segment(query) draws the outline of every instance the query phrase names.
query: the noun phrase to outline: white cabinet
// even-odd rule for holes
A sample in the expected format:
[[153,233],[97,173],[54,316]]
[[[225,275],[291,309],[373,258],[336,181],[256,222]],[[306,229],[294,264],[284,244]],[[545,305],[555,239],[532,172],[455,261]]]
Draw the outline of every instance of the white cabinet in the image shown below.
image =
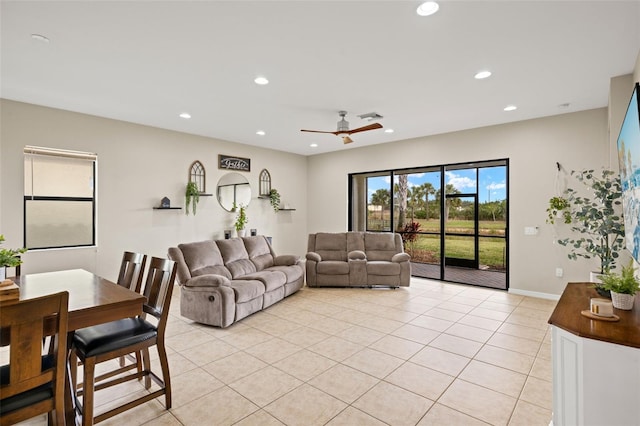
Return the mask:
[[[579,336],[552,325],[553,393],[553,426],[580,425],[609,426],[640,425],[640,349]],[[615,323],[604,323],[600,321],[592,321],[594,327],[616,326]]]

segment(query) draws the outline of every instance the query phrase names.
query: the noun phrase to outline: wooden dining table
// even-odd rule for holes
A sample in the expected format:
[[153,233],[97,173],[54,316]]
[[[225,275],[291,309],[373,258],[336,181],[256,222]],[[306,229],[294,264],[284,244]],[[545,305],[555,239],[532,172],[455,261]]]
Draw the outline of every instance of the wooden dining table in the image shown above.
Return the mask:
[[[142,313],[142,308],[145,297],[115,283],[85,270],[76,269],[25,275],[13,280],[19,285],[20,291],[19,300],[26,300],[65,291],[69,292],[68,318],[69,344],[74,331],[81,328],[92,326],[138,315]],[[65,388],[66,395],[65,400],[67,425],[75,425],[75,408],[68,373]]]

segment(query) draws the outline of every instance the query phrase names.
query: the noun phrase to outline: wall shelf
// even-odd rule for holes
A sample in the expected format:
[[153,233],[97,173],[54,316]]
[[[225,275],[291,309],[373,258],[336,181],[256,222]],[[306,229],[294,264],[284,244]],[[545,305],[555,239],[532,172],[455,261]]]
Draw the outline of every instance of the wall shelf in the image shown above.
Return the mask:
[[213,196],[213,194],[209,193],[200,193],[199,196],[205,196],[203,197],[209,196]]
[[294,211],[297,209],[291,208],[278,208],[278,211]]
[[153,207],[154,210],[180,210],[183,208],[181,207]]

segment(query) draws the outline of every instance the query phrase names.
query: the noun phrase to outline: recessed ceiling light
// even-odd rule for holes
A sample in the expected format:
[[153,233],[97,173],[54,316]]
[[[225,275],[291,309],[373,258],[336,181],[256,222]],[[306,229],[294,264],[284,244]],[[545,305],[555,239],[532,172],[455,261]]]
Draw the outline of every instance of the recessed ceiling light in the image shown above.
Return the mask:
[[504,108],[504,111],[513,111],[517,109],[517,106],[513,105],[509,105]]
[[439,5],[437,2],[433,1],[428,1],[423,3],[418,7],[416,11],[418,15],[423,16],[429,16],[435,14],[439,9]]
[[559,108],[564,109],[568,108],[570,105],[570,103],[563,103],[558,105]]
[[266,85],[270,82],[269,81],[267,78],[263,77],[258,77],[254,79],[254,82],[259,85]]
[[191,117],[192,116],[188,113],[184,112],[179,114],[179,117],[185,119],[190,119]]
[[487,78],[493,74],[489,71],[485,70],[483,71],[481,71],[475,74],[474,78],[477,79],[483,79]]
[[263,136],[267,133],[266,132],[262,130],[260,130],[256,131],[257,136],[258,135]]
[[50,41],[46,36],[38,34],[31,34],[31,38],[40,42],[47,43],[51,42]]
[[318,147],[318,144],[317,143],[313,143],[309,145],[311,146],[310,147],[314,148]]
[[385,129],[385,133],[393,133],[394,131],[394,130],[390,128],[386,128],[388,129]]

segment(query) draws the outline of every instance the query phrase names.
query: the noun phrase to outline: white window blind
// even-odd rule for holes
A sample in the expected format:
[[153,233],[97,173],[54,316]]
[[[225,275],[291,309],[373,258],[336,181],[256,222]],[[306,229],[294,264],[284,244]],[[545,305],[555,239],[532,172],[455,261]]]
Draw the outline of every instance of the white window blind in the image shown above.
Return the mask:
[[25,246],[30,249],[73,247],[95,245],[95,223],[97,154],[30,146],[24,148],[24,232]]

